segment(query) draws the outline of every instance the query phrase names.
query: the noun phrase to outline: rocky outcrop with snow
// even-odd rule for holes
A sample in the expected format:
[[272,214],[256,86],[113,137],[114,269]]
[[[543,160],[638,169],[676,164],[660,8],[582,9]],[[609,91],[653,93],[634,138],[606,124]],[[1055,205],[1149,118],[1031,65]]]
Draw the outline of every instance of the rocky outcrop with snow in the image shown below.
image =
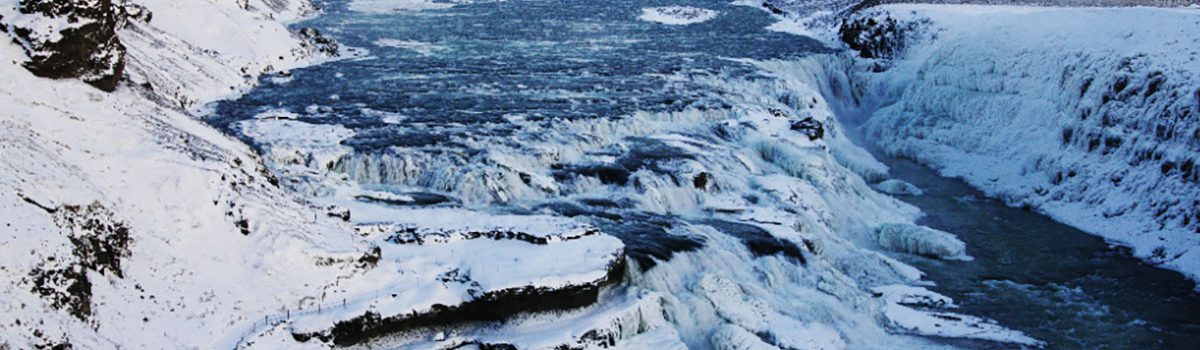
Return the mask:
[[1200,41],[1189,33],[1200,30],[1200,12],[1192,8],[1162,9],[1088,9],[964,6],[889,5],[863,12],[848,20],[842,35],[863,48],[866,57],[899,57],[890,63],[885,72],[861,74],[858,90],[863,101],[885,105],[867,119],[865,130],[887,153],[914,158],[951,176],[959,177],[1008,203],[1033,208],[1058,220],[1133,247],[1135,255],[1196,277],[1200,270],[1200,158],[1200,50]]
[[117,36],[117,30],[124,26],[128,17],[125,7],[110,0],[79,0],[69,1],[29,0],[25,1],[5,1],[0,7],[0,26],[25,52],[29,59],[22,64],[37,76],[57,79],[78,78],[102,90],[113,91],[124,73],[126,49]]

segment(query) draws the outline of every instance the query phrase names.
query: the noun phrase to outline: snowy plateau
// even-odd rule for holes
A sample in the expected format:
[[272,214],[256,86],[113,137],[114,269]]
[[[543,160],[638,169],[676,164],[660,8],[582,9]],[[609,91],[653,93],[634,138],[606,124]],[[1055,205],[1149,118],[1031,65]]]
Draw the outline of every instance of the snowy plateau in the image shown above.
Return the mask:
[[[335,33],[301,26],[333,5],[367,16],[446,10],[494,1],[360,0],[311,3],[305,0],[0,0],[0,115],[0,349],[311,349],[337,347],[419,349],[874,349],[1042,348],[1047,342],[961,308],[919,270],[896,256],[913,256],[940,264],[971,264],[972,248],[953,233],[920,225],[921,210],[898,198],[922,196],[926,189],[892,177],[868,149],[913,159],[1016,206],[1023,206],[1121,245],[1145,261],[1200,279],[1200,38],[1200,8],[1093,8],[904,4],[861,6],[858,1],[740,1],[780,21],[770,29],[812,36],[834,49],[791,61],[726,58],[760,72],[750,79],[664,73],[665,80],[720,90],[729,108],[636,112],[624,118],[570,119],[548,127],[515,115],[507,120],[528,134],[453,140],[486,155],[461,159],[393,148],[387,153],[363,153],[348,141],[363,135],[351,126],[314,123],[305,117],[330,111],[271,109],[220,130],[202,120],[215,112],[212,102],[238,98],[261,84],[290,84],[292,71],[340,60],[371,60],[369,50],[339,46]],[[709,0],[695,6],[639,6],[626,20],[675,30],[714,25],[734,10]],[[448,45],[381,38],[372,44],[429,58],[452,50]],[[583,202],[632,210],[600,213],[603,225],[575,218]],[[396,191],[379,183],[437,186],[441,192]],[[534,210],[486,210],[493,203],[540,203]],[[561,164],[595,164],[563,177]],[[384,124],[404,124],[409,116],[387,113]]]

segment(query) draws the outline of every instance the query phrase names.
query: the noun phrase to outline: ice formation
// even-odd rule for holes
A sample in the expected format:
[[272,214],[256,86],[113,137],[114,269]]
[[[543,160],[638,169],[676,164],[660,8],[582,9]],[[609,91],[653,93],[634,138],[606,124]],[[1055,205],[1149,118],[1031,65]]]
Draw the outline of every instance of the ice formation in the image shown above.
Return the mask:
[[877,243],[885,249],[899,251],[943,259],[964,260],[970,260],[965,251],[967,245],[952,234],[942,231],[922,226],[903,224],[886,224],[878,227],[874,230],[873,235]]
[[924,194],[924,191],[920,188],[910,183],[896,179],[888,179],[877,184],[873,187],[882,192],[894,195],[908,195],[919,196]]
[[685,25],[705,22],[714,18],[718,15],[717,11],[699,8],[684,6],[667,6],[663,7],[652,7],[643,9],[642,13],[638,18],[642,20],[671,25]]

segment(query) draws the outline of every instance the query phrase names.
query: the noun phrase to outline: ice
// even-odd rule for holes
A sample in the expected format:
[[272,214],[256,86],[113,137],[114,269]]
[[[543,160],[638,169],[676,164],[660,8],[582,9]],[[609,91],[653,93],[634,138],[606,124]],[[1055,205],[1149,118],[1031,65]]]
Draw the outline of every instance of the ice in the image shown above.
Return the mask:
[[950,260],[971,260],[966,254],[966,245],[954,235],[946,232],[922,226],[906,224],[884,224],[874,230],[873,235],[879,245],[885,249]]
[[705,22],[714,18],[718,15],[718,11],[686,6],[666,6],[664,7],[652,7],[643,9],[639,19],[646,21],[655,22],[670,25],[687,25]]
[[[278,112],[268,112],[266,117],[263,113],[255,119],[238,122],[235,128],[258,144],[268,148],[267,153],[274,162],[282,164],[298,164],[322,167],[329,167],[337,160],[351,152],[349,147],[341,145],[342,141],[354,135],[354,131],[338,125],[329,125],[311,124],[298,121],[278,118]],[[294,118],[294,114],[283,114],[284,118]]]
[[876,189],[882,192],[894,195],[905,195],[920,196],[924,194],[924,191],[918,187],[910,183],[897,179],[888,179],[875,185]]
[[956,307],[949,303],[949,298],[918,287],[900,286],[886,286],[875,289],[888,303],[884,313],[886,317],[896,328],[922,335],[955,338],[964,338],[984,340],[1021,345],[1038,348],[1044,347],[1045,343],[1030,337],[1018,331],[1007,329],[993,321],[973,316],[938,310]]
[[441,51],[447,50],[447,47],[439,45],[423,42],[406,40],[386,39],[379,39],[373,43],[378,46],[396,48],[409,50],[424,56],[429,56]]
[[354,11],[369,13],[384,13],[398,11],[416,11],[423,10],[442,9],[452,7],[454,4],[450,2],[439,2],[431,0],[353,0],[349,2],[348,8]]

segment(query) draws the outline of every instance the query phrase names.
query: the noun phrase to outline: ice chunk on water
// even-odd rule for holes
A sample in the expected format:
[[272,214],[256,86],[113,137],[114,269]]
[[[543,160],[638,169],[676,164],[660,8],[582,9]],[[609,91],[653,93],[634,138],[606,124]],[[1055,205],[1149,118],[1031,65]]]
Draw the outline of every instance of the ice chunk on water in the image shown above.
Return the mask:
[[652,7],[643,9],[642,14],[639,19],[646,21],[656,22],[671,25],[686,25],[704,22],[712,19],[719,15],[717,11],[699,8],[684,6],[666,6],[664,7]]
[[873,233],[876,242],[886,249],[948,260],[970,260],[971,258],[965,254],[966,245],[953,234],[946,232],[922,226],[906,224],[884,224],[876,228]]
[[875,186],[876,189],[882,192],[894,195],[907,195],[920,196],[924,194],[924,191],[920,188],[912,184],[902,180],[894,179],[890,179],[881,182]]

